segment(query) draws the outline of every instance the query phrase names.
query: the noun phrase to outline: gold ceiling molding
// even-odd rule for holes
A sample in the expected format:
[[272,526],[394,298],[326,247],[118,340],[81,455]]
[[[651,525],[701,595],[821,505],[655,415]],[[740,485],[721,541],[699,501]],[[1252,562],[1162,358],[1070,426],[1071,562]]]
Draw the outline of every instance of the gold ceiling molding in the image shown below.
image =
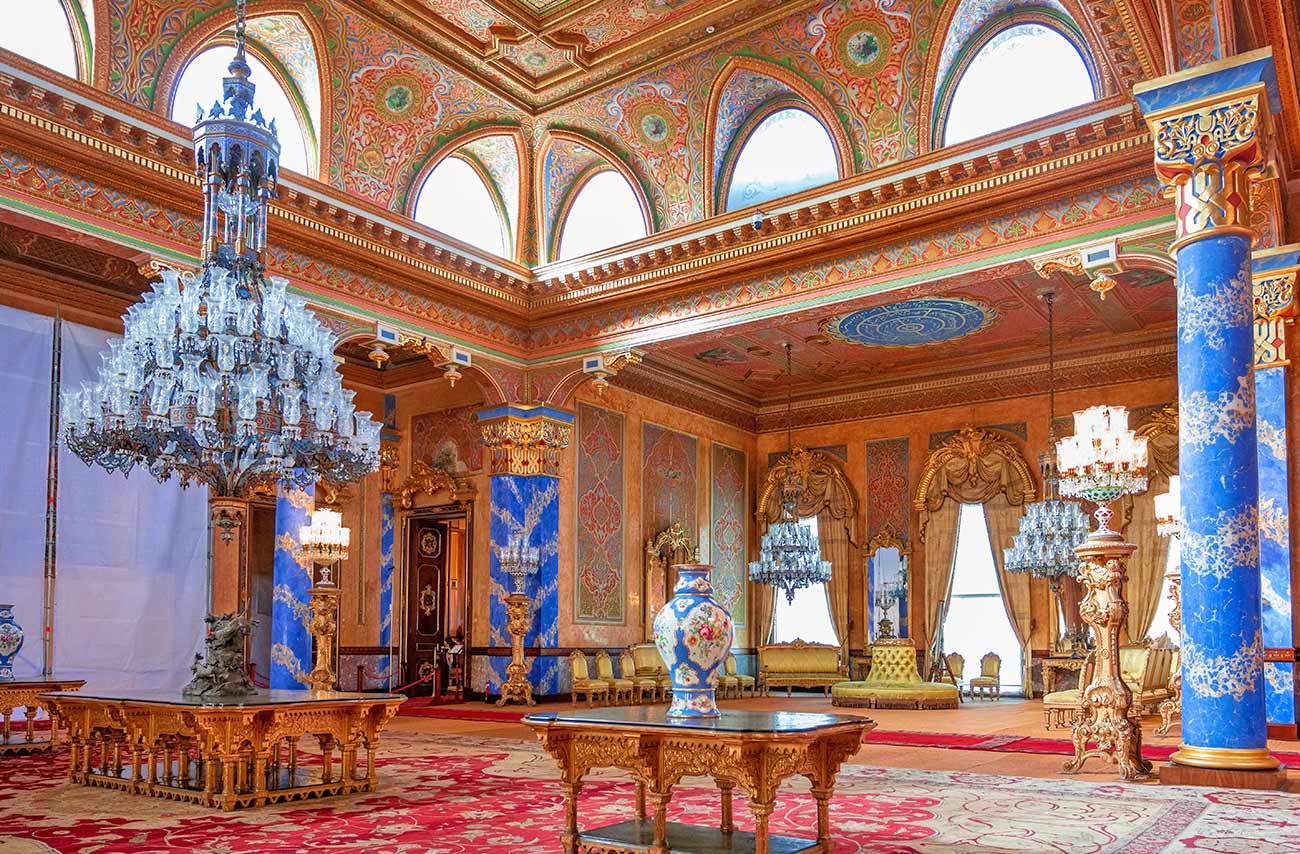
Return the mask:
[[924,542],[926,524],[931,513],[937,512],[948,499],[963,503],[984,503],[999,494],[1004,495],[1011,506],[1021,506],[1034,500],[1036,493],[1033,476],[1020,448],[1011,438],[998,432],[967,427],[947,439],[928,456],[920,478],[913,507],[921,513],[920,539]]
[[1148,460],[1151,473],[1163,475],[1167,477],[1177,475],[1179,470],[1179,445],[1178,441],[1179,421],[1179,412],[1176,404],[1169,404],[1150,414],[1135,430],[1136,435],[1146,437],[1148,441]]
[[796,445],[790,454],[783,456],[769,471],[757,505],[756,517],[764,525],[780,517],[780,495],[787,468],[792,468],[796,479],[801,484],[800,495],[794,512],[801,518],[816,516],[826,509],[834,519],[851,519],[856,515],[857,499],[840,462],[820,451],[812,451]]
[[412,473],[408,478],[395,492],[398,505],[405,510],[413,509],[416,495],[424,494],[433,497],[442,492],[447,493],[454,503],[464,504],[473,499],[476,490],[471,482],[458,480],[442,469],[433,467],[422,461],[415,461],[412,466]]

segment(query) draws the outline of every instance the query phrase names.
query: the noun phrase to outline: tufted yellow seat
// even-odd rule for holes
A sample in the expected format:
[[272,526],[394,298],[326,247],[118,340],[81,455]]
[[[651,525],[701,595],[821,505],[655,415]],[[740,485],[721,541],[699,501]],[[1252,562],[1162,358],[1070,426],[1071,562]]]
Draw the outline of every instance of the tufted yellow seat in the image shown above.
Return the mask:
[[841,650],[839,646],[807,643],[799,638],[789,643],[762,645],[758,647],[759,683],[765,692],[772,687],[786,687],[788,697],[793,687],[821,688],[825,691],[845,678],[846,670],[841,661]]
[[832,704],[836,706],[879,708],[941,709],[956,709],[960,702],[958,686],[948,683],[922,681],[916,666],[916,649],[911,639],[893,639],[872,644],[871,668],[865,680],[840,682],[831,688]]
[[576,705],[578,695],[583,694],[586,698],[588,707],[593,705],[593,700],[608,701],[610,693],[610,686],[606,681],[590,677],[586,655],[578,649],[569,655],[571,671],[571,702]]

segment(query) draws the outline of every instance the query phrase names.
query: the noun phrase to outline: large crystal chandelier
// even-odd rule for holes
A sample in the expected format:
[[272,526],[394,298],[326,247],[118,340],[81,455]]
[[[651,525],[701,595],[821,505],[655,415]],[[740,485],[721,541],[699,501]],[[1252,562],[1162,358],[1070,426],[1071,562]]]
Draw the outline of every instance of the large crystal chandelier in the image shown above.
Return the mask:
[[65,442],[86,463],[126,472],[141,463],[161,482],[177,474],[184,482],[206,482],[217,496],[239,496],[257,484],[290,479],[305,485],[327,475],[331,480],[348,482],[377,469],[381,425],[353,407],[354,392],[344,389],[333,356],[336,338],[306,307],[305,299],[286,293],[286,280],[264,275],[268,205],[276,190],[280,149],[274,124],[253,108],[254,87],[245,57],[244,0],[237,4],[236,52],[223,83],[223,96],[205,114],[201,106],[194,130],[196,168],[205,191],[200,273],[169,271],[124,316],[125,336],[110,341],[96,379],[62,395],[61,412]]
[[785,343],[787,369],[787,453],[784,459],[785,475],[781,490],[781,513],[779,518],[769,524],[768,531],[762,536],[759,559],[749,564],[749,577],[751,581],[783,590],[789,603],[793,603],[796,591],[813,584],[830,582],[832,571],[831,562],[821,559],[818,538],[811,528],[802,524],[795,513],[802,486],[797,476],[792,441],[791,344]]
[[1005,567],[1008,572],[1029,573],[1036,577],[1048,579],[1053,594],[1059,594],[1062,577],[1077,575],[1078,559],[1074,550],[1088,536],[1089,524],[1080,502],[1060,497],[1055,434],[1054,338],[1054,292],[1045,290],[1041,295],[1047,306],[1049,350],[1049,426],[1047,450],[1038,458],[1043,486],[1043,499],[1026,506],[1011,548],[1005,551]]
[[1123,495],[1139,493],[1147,489],[1148,442],[1146,437],[1138,436],[1128,426],[1128,414],[1125,407],[1097,406],[1074,412],[1075,434],[1058,441],[1057,450],[1061,476],[1060,487],[1062,494],[1082,497],[1097,503],[1095,515],[1099,526],[1091,536],[1098,539],[1120,539],[1120,535],[1108,526],[1113,514],[1107,504]]

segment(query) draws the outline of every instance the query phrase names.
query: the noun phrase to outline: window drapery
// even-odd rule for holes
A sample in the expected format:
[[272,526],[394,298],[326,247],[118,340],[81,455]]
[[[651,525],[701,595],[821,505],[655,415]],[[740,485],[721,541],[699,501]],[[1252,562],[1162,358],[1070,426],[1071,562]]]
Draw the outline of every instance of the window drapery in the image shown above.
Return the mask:
[[1022,682],[1027,696],[1032,695],[1032,651],[1030,643],[1033,625],[1031,614],[1031,590],[1032,578],[1029,574],[1007,572],[1005,565],[1005,553],[1018,529],[1023,508],[1009,505],[1004,495],[996,495],[984,504],[985,518],[999,587],[1007,615],[1022,651]]
[[1128,561],[1128,580],[1126,588],[1129,610],[1126,625],[1131,641],[1140,641],[1145,638],[1153,623],[1160,601],[1170,545],[1169,538],[1158,536],[1155,520],[1154,495],[1168,491],[1168,478],[1162,474],[1150,474],[1147,492],[1132,497],[1128,523],[1122,532],[1127,541],[1136,545],[1137,549]]

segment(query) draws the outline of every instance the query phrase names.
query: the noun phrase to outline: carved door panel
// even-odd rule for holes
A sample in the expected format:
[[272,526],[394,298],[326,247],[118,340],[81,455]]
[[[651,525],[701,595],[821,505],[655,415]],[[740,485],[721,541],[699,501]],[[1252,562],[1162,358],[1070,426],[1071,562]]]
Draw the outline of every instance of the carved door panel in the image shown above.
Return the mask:
[[447,598],[447,574],[449,547],[448,522],[440,520],[414,519],[411,523],[408,543],[407,630],[407,683],[436,670],[436,678],[412,688],[408,693],[424,695],[440,693],[446,683],[443,663],[440,651],[445,638]]

